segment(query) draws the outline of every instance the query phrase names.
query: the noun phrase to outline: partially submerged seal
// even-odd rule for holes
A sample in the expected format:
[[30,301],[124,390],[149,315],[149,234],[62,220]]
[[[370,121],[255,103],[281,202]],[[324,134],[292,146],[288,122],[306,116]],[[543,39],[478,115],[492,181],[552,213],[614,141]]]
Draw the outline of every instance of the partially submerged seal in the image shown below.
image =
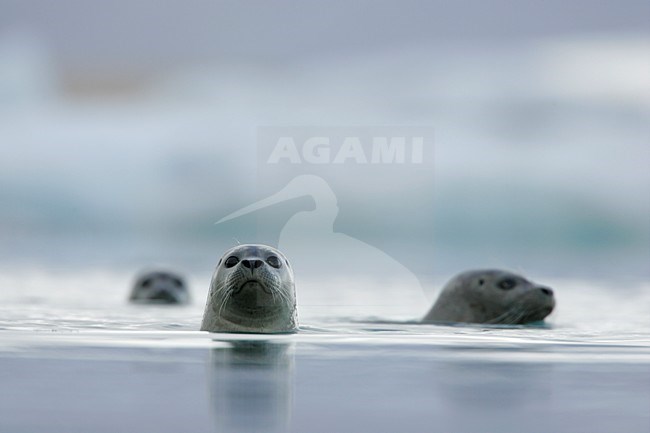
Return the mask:
[[433,306],[423,319],[423,323],[448,322],[458,322],[492,324],[523,324],[542,320],[552,312],[555,305],[554,293],[550,288],[533,283],[521,276],[507,271],[499,270],[474,270],[459,274],[447,283]]
[[164,271],[153,271],[144,273],[138,277],[131,291],[129,299],[132,303],[149,304],[185,304],[189,302],[190,298],[188,289],[183,278],[175,273]]
[[265,245],[239,245],[227,251],[219,261],[213,275],[200,330],[214,332],[271,333],[295,332],[297,328],[297,317],[294,276],[290,265],[285,256],[276,249]]

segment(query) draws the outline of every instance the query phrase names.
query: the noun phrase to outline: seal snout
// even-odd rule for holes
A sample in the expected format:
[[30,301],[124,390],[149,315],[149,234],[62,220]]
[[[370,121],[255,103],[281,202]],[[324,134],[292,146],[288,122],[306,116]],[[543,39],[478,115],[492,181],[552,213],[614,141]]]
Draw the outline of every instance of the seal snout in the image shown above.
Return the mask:
[[264,262],[262,260],[256,259],[246,259],[241,261],[241,264],[245,267],[252,270],[258,268],[262,266]]
[[554,292],[551,288],[543,286],[538,286],[537,288],[542,295],[542,299],[539,301],[545,305],[540,309],[540,314],[538,320],[543,320],[547,316],[554,310],[555,304]]
[[552,297],[554,294],[553,290],[547,287],[540,286],[539,289],[544,295]]
[[237,295],[244,291],[250,291],[254,292],[260,289],[266,293],[271,295],[271,290],[264,284],[260,280],[256,279],[250,279],[245,281],[235,289],[233,290],[231,295]]
[[540,287],[539,290],[544,294],[547,296],[553,296],[553,290],[548,288],[549,287]]

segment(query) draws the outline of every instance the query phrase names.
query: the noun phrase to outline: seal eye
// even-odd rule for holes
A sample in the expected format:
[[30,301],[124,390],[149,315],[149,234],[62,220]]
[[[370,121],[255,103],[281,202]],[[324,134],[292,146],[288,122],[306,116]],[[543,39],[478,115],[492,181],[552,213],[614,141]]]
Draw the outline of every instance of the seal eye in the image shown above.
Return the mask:
[[239,263],[239,259],[238,258],[234,256],[230,256],[225,260],[224,264],[226,268],[230,268],[234,266],[238,263]]
[[509,290],[515,287],[516,285],[516,281],[512,279],[504,279],[498,283],[498,287],[504,290]]
[[146,279],[141,283],[141,286],[145,288],[150,286],[152,283],[152,279],[150,278]]
[[267,258],[267,263],[274,268],[280,268],[281,264],[281,263],[277,256],[271,256]]
[[479,287],[480,285],[481,287],[484,283],[484,278],[483,280],[482,278],[478,280]]

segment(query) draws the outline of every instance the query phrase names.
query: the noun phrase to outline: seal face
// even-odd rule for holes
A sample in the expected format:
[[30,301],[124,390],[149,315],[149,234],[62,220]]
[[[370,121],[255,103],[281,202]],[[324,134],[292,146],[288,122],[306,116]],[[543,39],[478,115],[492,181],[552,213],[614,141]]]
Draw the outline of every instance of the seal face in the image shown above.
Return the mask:
[[178,275],[171,272],[161,271],[143,273],[137,279],[131,291],[129,299],[132,303],[149,304],[185,304],[189,302],[190,298],[188,289],[183,278]]
[[294,332],[297,328],[297,315],[294,278],[292,269],[286,257],[276,249],[265,245],[240,245],[227,251],[220,259],[212,278],[202,323],[200,330],[214,332],[272,333]]
[[476,270],[462,273],[454,277],[446,284],[436,302],[423,319],[423,323],[446,322],[458,322],[492,324],[523,324],[542,320],[552,312],[555,306],[555,301],[553,292],[550,288],[533,283],[521,276],[507,271],[499,270]]

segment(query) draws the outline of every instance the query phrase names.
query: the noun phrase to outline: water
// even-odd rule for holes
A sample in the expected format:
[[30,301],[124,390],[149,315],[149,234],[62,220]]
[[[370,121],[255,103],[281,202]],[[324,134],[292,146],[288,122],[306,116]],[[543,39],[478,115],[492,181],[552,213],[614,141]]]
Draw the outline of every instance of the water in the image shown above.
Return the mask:
[[[208,275],[190,279],[195,301],[188,307],[129,306],[125,301],[131,276],[122,271],[38,272],[33,269],[18,269],[3,274],[0,304],[0,432],[229,432],[233,431],[352,432],[411,432],[433,431],[456,432],[649,432],[650,416],[650,286],[643,284],[566,280],[546,281],[555,288],[559,306],[542,327],[434,326],[413,323],[428,307],[419,302],[391,303],[381,297],[381,289],[361,282],[337,283],[326,296],[299,291],[301,330],[297,334],[268,336],[206,333],[199,330]],[[341,290],[360,295],[344,305],[331,302]]]

